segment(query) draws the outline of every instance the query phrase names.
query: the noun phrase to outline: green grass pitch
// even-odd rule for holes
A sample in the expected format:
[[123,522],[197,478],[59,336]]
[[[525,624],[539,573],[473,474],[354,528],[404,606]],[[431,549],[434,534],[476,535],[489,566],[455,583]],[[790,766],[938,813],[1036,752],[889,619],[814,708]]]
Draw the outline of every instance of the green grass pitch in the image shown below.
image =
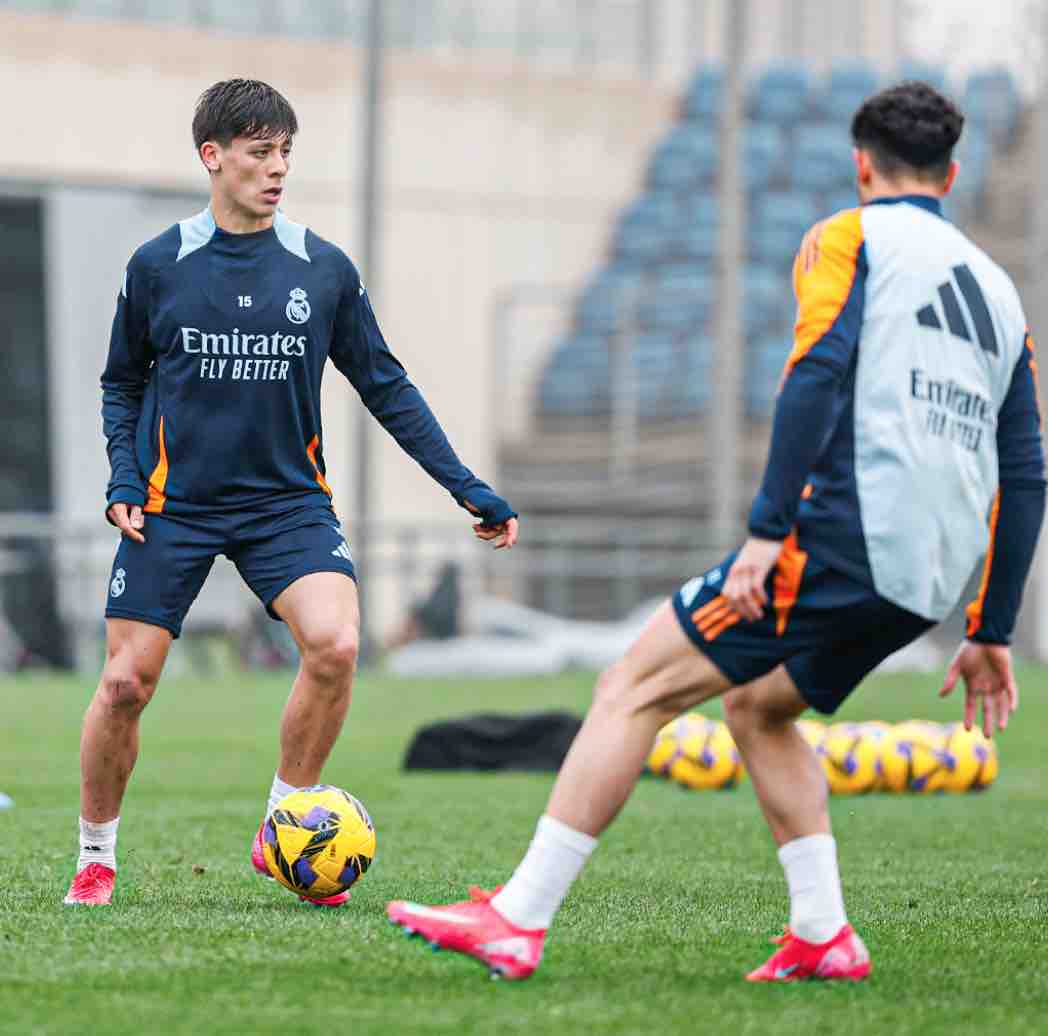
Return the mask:
[[[875,971],[866,985],[752,987],[740,976],[761,961],[787,916],[784,881],[749,785],[727,792],[686,792],[655,779],[645,780],[598,850],[555,925],[542,969],[526,984],[492,983],[480,964],[408,941],[384,921],[385,902],[403,896],[436,902],[462,897],[469,882],[493,884],[505,878],[524,850],[549,791],[550,776],[404,775],[398,768],[411,731],[424,721],[480,710],[511,711],[553,706],[584,709],[592,680],[587,675],[519,682],[406,682],[367,672],[359,678],[349,723],[324,776],[360,796],[376,820],[377,860],[344,911],[319,912],[252,874],[247,854],[274,768],[277,722],[289,678],[245,675],[170,679],[143,718],[142,753],[123,812],[118,892],[110,910],[69,909],[60,904],[72,871],[76,841],[79,722],[91,688],[72,678],[0,680],[0,789],[15,797],[16,808],[0,812],[0,1033],[529,1033],[945,1033],[1043,1033],[1048,1025],[1048,789],[1045,779],[1046,673],[1029,667],[1021,672],[1022,708],[1001,740],[1002,774],[996,786],[981,796],[839,798],[832,804],[850,916],[870,945]],[[842,718],[954,718],[961,701],[938,702],[932,677],[892,676],[872,679],[842,712]]]

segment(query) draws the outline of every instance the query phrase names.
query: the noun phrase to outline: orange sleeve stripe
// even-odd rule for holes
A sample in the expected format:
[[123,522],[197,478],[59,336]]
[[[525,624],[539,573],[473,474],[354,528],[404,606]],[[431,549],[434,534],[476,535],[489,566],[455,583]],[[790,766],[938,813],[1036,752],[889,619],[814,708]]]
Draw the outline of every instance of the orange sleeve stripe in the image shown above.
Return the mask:
[[1039,373],[1035,351],[1035,344],[1032,335],[1027,328],[1025,339],[1025,346],[1028,350],[1030,355],[1028,361],[1034,383],[1035,400],[1036,400],[1040,425],[1043,430],[1043,415],[1040,402],[1041,401],[1039,379]]
[[840,213],[814,228],[814,237],[807,241],[794,262],[793,281],[798,306],[793,348],[787,361],[787,372],[806,355],[829,330],[842,312],[850,294],[857,270],[859,252],[864,241],[861,209],[852,209]]
[[966,636],[971,637],[981,629],[985,600],[988,589],[994,556],[996,534],[998,524],[1000,505],[1000,490],[995,496],[990,516],[990,539],[977,598],[969,604],[966,611],[968,621],[967,625]]
[[168,462],[164,434],[164,419],[162,415],[159,420],[158,434],[159,456],[157,463],[148,480],[148,491],[147,502],[143,510],[147,513],[161,513],[166,503],[165,491],[168,474]]
[[316,454],[319,447],[319,436],[315,434],[307,447],[307,454],[314,468],[316,481],[323,490],[329,497],[333,496],[332,490],[320,470],[316,458]]
[[796,602],[808,558],[807,553],[799,548],[796,531],[792,531],[784,542],[776,566],[773,578],[773,609],[776,615],[776,634],[781,637],[786,629],[791,611]]

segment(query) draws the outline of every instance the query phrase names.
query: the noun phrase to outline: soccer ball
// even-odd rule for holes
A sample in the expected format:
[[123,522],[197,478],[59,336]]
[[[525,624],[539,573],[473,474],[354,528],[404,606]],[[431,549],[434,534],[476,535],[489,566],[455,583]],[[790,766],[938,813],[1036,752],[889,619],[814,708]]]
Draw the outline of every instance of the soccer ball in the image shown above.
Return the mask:
[[737,749],[725,724],[696,714],[685,714],[669,724],[660,731],[649,759],[649,768],[691,789],[730,788],[744,777],[744,769]]
[[313,899],[330,897],[349,889],[368,869],[375,855],[376,838],[373,824],[364,806],[355,798],[343,790],[329,785],[319,785],[295,791],[281,799],[263,826],[262,849],[268,870],[275,879],[293,892]]
[[922,728],[910,723],[901,724],[879,743],[879,755],[881,771],[881,786],[887,791],[929,793],[944,790],[949,769],[944,749],[943,730],[935,723]]
[[946,732],[944,725],[933,721],[913,719],[896,724],[894,729],[905,736],[915,738],[926,744],[941,750],[945,742]]
[[944,753],[948,770],[944,786],[946,791],[959,792],[984,789],[994,782],[999,770],[999,762],[995,743],[986,737],[976,727],[969,731],[965,729],[962,723],[948,725],[945,733]]
[[817,750],[819,745],[826,734],[828,728],[825,724],[817,720],[805,719],[796,720],[796,726],[804,739],[812,748]]
[[877,747],[873,739],[866,736],[859,724],[837,724],[830,727],[816,749],[816,754],[823,768],[831,793],[841,795],[861,794],[871,791],[879,780],[879,763]]

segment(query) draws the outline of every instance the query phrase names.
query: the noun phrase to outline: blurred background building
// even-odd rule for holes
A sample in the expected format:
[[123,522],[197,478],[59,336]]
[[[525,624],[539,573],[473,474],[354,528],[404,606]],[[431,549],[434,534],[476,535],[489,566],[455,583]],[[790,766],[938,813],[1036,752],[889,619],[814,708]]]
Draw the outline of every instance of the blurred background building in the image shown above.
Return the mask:
[[[471,541],[466,516],[377,429],[362,437],[358,400],[336,371],[325,379],[325,451],[336,504],[366,570],[367,625],[376,635],[394,624],[444,561],[460,561],[467,588],[490,590],[568,617],[615,618],[712,562],[743,535],[745,515],[763,464],[774,394],[791,336],[790,262],[806,227],[854,201],[848,123],[856,105],[879,85],[901,76],[925,78],[958,97],[969,118],[960,156],[964,170],[949,212],[1017,278],[1035,328],[1048,325],[1039,276],[1048,242],[1039,191],[1044,141],[1037,69],[1043,4],[1016,0],[986,9],[962,0],[384,0],[377,37],[368,0],[0,0],[0,84],[9,103],[0,174],[2,408],[5,434],[0,441],[0,640],[52,661],[95,664],[114,537],[101,515],[107,472],[97,388],[122,269],[135,246],[206,205],[206,183],[188,131],[195,98],[213,81],[239,74],[269,80],[292,100],[301,122],[284,208],[360,260],[387,337],[470,466],[500,487],[525,517],[521,547],[497,558]],[[234,627],[258,610],[229,565],[217,565],[186,630]],[[1028,595],[1022,647],[1048,656],[1044,576]],[[379,40],[380,56],[368,91],[369,45]],[[366,135],[370,103],[377,133]]]

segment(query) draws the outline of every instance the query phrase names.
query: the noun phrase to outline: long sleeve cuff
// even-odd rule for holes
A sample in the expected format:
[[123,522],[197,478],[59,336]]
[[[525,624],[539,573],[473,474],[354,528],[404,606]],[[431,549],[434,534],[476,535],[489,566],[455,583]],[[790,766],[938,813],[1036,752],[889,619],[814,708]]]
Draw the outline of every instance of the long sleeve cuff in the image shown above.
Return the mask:
[[967,608],[967,638],[983,643],[1010,644],[1016,623],[1026,578],[1030,569],[1045,509],[1046,490],[1044,479],[1003,482],[991,516],[991,538],[978,596]]

